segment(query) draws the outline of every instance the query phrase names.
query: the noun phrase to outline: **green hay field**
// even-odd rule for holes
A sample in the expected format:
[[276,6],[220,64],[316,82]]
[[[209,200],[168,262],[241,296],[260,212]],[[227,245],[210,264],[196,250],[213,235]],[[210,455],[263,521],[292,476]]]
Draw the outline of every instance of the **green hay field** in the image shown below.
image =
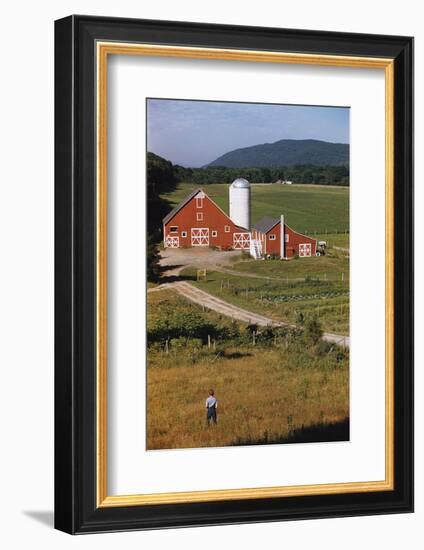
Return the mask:
[[[274,185],[252,184],[252,224],[256,223],[263,216],[277,217],[284,213],[286,223],[298,232],[312,234],[317,233],[324,237],[326,233],[345,233],[349,227],[349,187],[307,185]],[[205,192],[228,214],[228,184],[210,184],[202,186]],[[192,184],[180,183],[176,191],[163,196],[173,207],[186,197],[196,186]]]

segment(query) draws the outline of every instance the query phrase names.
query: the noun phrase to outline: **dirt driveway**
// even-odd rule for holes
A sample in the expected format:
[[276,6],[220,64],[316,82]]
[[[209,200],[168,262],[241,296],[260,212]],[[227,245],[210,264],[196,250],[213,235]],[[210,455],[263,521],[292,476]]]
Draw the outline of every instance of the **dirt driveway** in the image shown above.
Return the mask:
[[[201,290],[185,281],[178,280],[178,276],[183,269],[190,266],[197,268],[215,269],[224,268],[223,271],[227,271],[224,266],[230,266],[236,259],[241,257],[241,251],[231,251],[225,252],[212,250],[209,248],[169,249],[162,250],[160,263],[164,270],[163,275],[170,278],[170,282],[162,284],[158,287],[149,290],[149,292],[156,292],[166,288],[172,288],[190,301],[206,307],[226,316],[246,322],[255,323],[261,326],[283,326],[288,324],[282,322],[278,322],[268,317],[251,312],[236,306]],[[331,333],[324,333],[322,339],[349,347],[350,343],[349,337]]]
[[200,248],[180,249],[167,248],[161,251],[160,265],[165,268],[163,274],[167,277],[178,276],[183,269],[189,266],[201,269],[203,268],[212,269],[220,266],[231,265],[234,260],[241,257],[241,251],[219,251],[208,248],[198,247]]

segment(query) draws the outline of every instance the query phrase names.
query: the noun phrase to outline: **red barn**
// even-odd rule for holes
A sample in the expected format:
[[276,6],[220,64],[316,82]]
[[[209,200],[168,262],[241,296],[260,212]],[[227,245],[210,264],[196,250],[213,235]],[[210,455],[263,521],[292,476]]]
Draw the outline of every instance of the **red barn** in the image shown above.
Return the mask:
[[259,243],[259,247],[260,255],[276,255],[283,259],[290,258],[297,254],[300,257],[308,257],[316,255],[317,243],[315,239],[299,233],[290,228],[284,221],[284,216],[280,218],[274,218],[264,217],[256,224],[252,230],[252,241]]
[[163,228],[164,246],[171,248],[203,246],[217,247],[224,250],[233,249],[250,249],[250,233],[248,229],[237,226],[230,218],[202,189],[198,188],[191,193],[163,219]]

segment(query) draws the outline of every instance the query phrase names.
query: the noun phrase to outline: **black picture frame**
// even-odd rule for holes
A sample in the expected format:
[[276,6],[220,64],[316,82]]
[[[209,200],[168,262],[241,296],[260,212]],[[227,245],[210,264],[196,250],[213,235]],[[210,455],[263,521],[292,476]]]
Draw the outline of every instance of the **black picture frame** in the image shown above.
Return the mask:
[[[372,35],[271,28],[267,28],[82,16],[73,15],[55,22],[55,528],[72,534],[139,529],[241,523],[409,512],[413,511],[413,39],[409,37]],[[96,188],[96,160],[95,45],[98,40],[307,53],[342,56],[381,57],[393,59],[395,64],[394,99],[394,227],[395,328],[394,349],[394,472],[395,486],[393,491],[385,491],[241,500],[101,508],[96,505]]]

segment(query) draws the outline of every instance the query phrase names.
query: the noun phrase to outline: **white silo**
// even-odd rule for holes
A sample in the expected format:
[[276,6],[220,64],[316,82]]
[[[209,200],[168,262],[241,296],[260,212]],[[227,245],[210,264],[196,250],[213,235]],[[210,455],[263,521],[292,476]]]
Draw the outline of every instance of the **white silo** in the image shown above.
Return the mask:
[[251,217],[250,213],[251,191],[250,183],[245,178],[236,178],[230,186],[229,191],[229,211],[230,217],[235,224],[245,229],[250,230]]

